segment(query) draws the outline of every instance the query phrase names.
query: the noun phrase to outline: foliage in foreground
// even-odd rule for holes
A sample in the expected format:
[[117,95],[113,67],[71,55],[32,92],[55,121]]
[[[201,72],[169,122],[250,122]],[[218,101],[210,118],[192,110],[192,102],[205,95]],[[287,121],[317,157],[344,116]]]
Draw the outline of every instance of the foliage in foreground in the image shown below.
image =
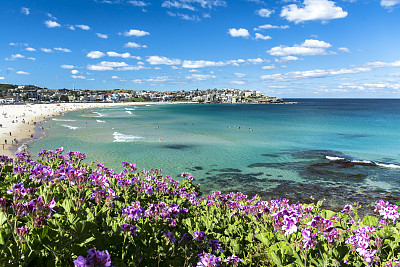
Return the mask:
[[340,213],[319,209],[320,205],[289,204],[287,199],[261,201],[257,196],[250,199],[241,193],[222,194],[218,191],[206,197],[199,197],[199,185],[193,185],[191,174],[183,173],[181,182],[161,174],[161,170],[137,171],[135,164],[123,162],[123,171],[116,173],[100,164],[90,165],[81,162],[86,156],[79,152],[68,152],[65,157],[61,148],[54,151],[42,151],[37,162],[33,161],[24,153],[17,154],[17,159],[13,160],[1,155],[0,192],[0,262],[4,266],[190,266],[400,266],[400,223],[396,222],[399,217],[398,206],[379,200],[376,206],[379,217],[370,216],[360,219],[357,213],[357,206],[346,205]]

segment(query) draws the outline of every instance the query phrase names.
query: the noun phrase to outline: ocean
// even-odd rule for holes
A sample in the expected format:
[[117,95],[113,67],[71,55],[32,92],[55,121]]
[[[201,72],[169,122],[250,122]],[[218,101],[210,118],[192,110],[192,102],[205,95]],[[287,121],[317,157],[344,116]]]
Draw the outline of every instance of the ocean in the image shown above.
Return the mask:
[[400,100],[382,99],[284,99],[299,102],[293,105],[239,105],[219,104],[133,105],[129,107],[107,108],[72,112],[52,119],[42,125],[45,129],[45,137],[30,144],[30,153],[34,155],[44,149],[54,149],[62,147],[67,151],[82,151],[88,156],[86,162],[102,163],[118,172],[122,169],[121,161],[136,163],[138,169],[162,169],[164,174],[177,179],[181,172],[190,172],[201,186],[202,193],[207,194],[213,191],[240,191],[251,196],[258,193],[263,199],[289,198],[293,202],[309,203],[324,199],[324,207],[338,210],[345,204],[361,203],[366,214],[372,210],[376,200],[382,199],[394,202],[400,200]]

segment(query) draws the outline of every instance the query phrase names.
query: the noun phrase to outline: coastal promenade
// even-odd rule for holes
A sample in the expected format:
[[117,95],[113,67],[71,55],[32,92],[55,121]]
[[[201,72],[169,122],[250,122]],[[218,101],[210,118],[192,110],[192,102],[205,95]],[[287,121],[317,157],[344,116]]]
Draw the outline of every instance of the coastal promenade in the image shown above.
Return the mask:
[[156,103],[140,102],[138,103],[129,102],[125,103],[70,103],[48,104],[0,105],[0,154],[15,158],[15,154],[19,148],[40,137],[36,132],[37,128],[35,127],[41,127],[41,123],[53,117],[62,115],[67,112],[75,111],[85,109],[102,108],[122,106],[154,104]]

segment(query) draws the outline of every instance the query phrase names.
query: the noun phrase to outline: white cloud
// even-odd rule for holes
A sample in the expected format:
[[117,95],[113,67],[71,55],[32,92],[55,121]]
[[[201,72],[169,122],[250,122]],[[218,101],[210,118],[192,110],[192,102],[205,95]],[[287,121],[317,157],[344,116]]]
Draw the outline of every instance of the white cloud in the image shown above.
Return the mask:
[[186,76],[186,79],[197,80],[195,81],[200,81],[216,78],[216,76],[214,75],[205,75],[197,74],[194,74]]
[[33,57],[28,57],[27,59],[34,61],[37,59]]
[[275,69],[275,66],[273,65],[266,65],[268,66],[263,66],[262,69],[265,70]]
[[127,3],[132,4],[134,6],[143,7],[151,5],[149,4],[151,3],[147,3],[143,1],[130,0],[132,1],[127,1]]
[[141,65],[136,65],[138,66],[126,66],[115,69],[118,71],[129,71],[145,69],[146,68]]
[[53,50],[48,48],[41,48],[41,52],[42,51],[46,53],[50,53],[54,51]]
[[0,80],[4,80],[6,78],[4,77],[0,77]]
[[30,13],[30,9],[25,7],[22,7],[21,9],[21,13],[27,15],[31,14]]
[[317,20],[326,21],[333,19],[344,18],[349,14],[340,7],[335,6],[335,2],[327,0],[304,0],[302,7],[295,4],[291,4],[283,7],[280,16],[285,18],[289,21],[296,23],[313,20]]
[[27,47],[26,50],[27,51],[31,51],[32,52],[36,51],[36,49],[31,47]]
[[107,39],[108,37],[108,35],[99,33],[96,33],[96,35],[100,38]]
[[121,78],[117,76],[113,76],[110,78],[115,79],[121,79]]
[[259,33],[256,33],[255,35],[255,39],[257,39],[268,40],[272,38],[273,37],[266,35],[268,36],[265,36]]
[[337,70],[333,69],[329,70],[322,70],[318,69],[316,70],[302,71],[298,71],[290,72],[282,74],[262,75],[260,78],[263,80],[285,81],[290,80],[309,78],[322,78],[332,76],[347,74],[354,74],[358,73],[371,71],[371,68],[365,67],[356,67],[348,69],[344,68]]
[[223,61],[214,61],[200,60],[196,61],[188,60],[184,60],[182,63],[182,67],[185,68],[189,68],[194,69],[208,67],[220,67],[229,65],[236,66],[240,66],[242,63],[243,65],[250,64],[260,64],[266,61],[260,58],[256,58],[254,59],[248,59],[246,60],[242,59]]
[[172,0],[174,1],[166,0],[168,1],[163,1],[162,6],[163,7],[167,8],[188,9],[193,11],[199,8],[207,9],[211,9],[215,7],[222,6],[226,6],[226,1],[222,0]]
[[254,31],[256,31],[266,29],[287,29],[290,27],[287,25],[278,26],[269,24],[264,24],[266,25],[261,25],[255,28],[254,27]]
[[257,9],[256,14],[257,14],[262,17],[266,17],[264,18],[270,17],[270,16],[273,12],[273,11],[263,8],[258,10]]
[[175,13],[173,12],[167,11],[167,14],[170,16],[174,17],[178,17],[185,20],[189,20],[194,21],[194,20],[199,21],[200,19],[199,17],[195,15],[191,15],[179,13]]
[[73,25],[69,25],[67,28],[71,30],[75,30],[75,27]]
[[126,67],[130,66],[126,63],[124,62],[115,62],[103,61],[97,64],[93,65],[91,65],[91,64],[87,66],[87,69],[92,70],[98,71],[102,71],[113,70],[113,68],[122,67]]
[[247,29],[242,28],[238,29],[233,28],[229,29],[228,33],[233,37],[242,37],[246,38],[250,35]]
[[149,56],[146,61],[150,63],[152,65],[161,65],[159,64],[168,65],[176,65],[181,64],[181,60],[177,59],[170,59],[166,57],[161,56]]
[[103,52],[99,51],[92,51],[90,52],[86,55],[86,56],[93,59],[97,59],[105,56],[105,54]]
[[381,5],[383,7],[387,8],[391,8],[396,5],[399,4],[400,4],[400,0],[381,0],[380,6]]
[[237,85],[242,85],[247,84],[243,81],[231,81],[228,83],[232,84]]
[[49,20],[45,21],[44,23],[48,28],[61,27],[61,25],[55,21]]
[[24,75],[29,75],[30,73],[23,71],[18,71],[15,73],[19,74]]
[[246,74],[240,73],[234,73],[235,76],[241,78],[246,77]]
[[79,74],[79,71],[77,70],[71,70],[71,74],[75,74],[73,75]]
[[350,50],[348,48],[344,47],[339,47],[338,50],[342,52],[349,53],[350,53]]
[[77,27],[83,30],[90,30],[90,27],[87,25],[79,24],[81,25],[75,25],[75,27]]
[[70,49],[58,47],[53,49],[59,51],[69,53],[72,51]]
[[150,34],[151,33],[141,30],[132,29],[130,30],[129,31],[124,33],[125,36],[131,36],[140,37],[145,36]]
[[291,61],[296,61],[301,60],[300,58],[293,56],[284,56],[286,57],[282,57],[278,59],[275,59],[275,62],[279,63]]
[[147,46],[145,45],[141,45],[137,43],[133,42],[127,42],[129,43],[126,43],[125,42],[124,47],[129,48],[147,48]]
[[78,75],[79,76],[73,75],[71,75],[72,78],[77,79],[86,79],[86,77]]
[[194,73],[200,72],[198,71],[200,70],[192,69],[190,70],[189,71],[189,72]]
[[332,46],[329,43],[322,41],[311,39],[307,39],[300,45],[295,45],[291,47],[283,46],[279,46],[271,48],[267,53],[268,53],[273,56],[280,56],[299,55],[303,56],[322,55],[326,55],[327,53],[326,49]]
[[106,53],[108,54],[107,55],[110,57],[118,57],[125,58],[129,58],[131,57],[130,53],[124,53],[120,54],[116,52],[110,51]]
[[60,65],[61,68],[67,69],[71,69],[75,68],[74,65]]
[[366,63],[366,66],[371,67],[400,67],[400,60],[392,62],[378,62],[380,61],[374,62],[370,62]]
[[11,59],[20,59],[26,57],[24,55],[18,54],[13,54],[12,56],[11,54]]

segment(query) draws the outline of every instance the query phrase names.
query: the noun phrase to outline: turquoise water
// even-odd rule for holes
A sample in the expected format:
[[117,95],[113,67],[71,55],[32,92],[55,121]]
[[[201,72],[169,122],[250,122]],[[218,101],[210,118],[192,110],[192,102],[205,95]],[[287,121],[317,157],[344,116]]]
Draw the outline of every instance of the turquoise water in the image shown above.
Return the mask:
[[[356,201],[367,204],[378,197],[394,201],[400,200],[400,137],[400,100],[372,100],[298,99],[298,105],[157,105],[110,108],[72,112],[43,124],[47,137],[30,144],[30,152],[35,155],[42,150],[62,147],[66,150],[78,150],[86,153],[88,161],[103,162],[108,167],[117,171],[121,169],[120,161],[135,162],[139,169],[161,168],[164,174],[176,177],[183,171],[191,172],[205,193],[215,190],[227,191],[241,191],[251,195],[258,194],[266,198],[286,197],[306,202],[326,198],[326,205],[333,207]],[[345,159],[352,163],[347,165],[329,161],[335,157]]]

